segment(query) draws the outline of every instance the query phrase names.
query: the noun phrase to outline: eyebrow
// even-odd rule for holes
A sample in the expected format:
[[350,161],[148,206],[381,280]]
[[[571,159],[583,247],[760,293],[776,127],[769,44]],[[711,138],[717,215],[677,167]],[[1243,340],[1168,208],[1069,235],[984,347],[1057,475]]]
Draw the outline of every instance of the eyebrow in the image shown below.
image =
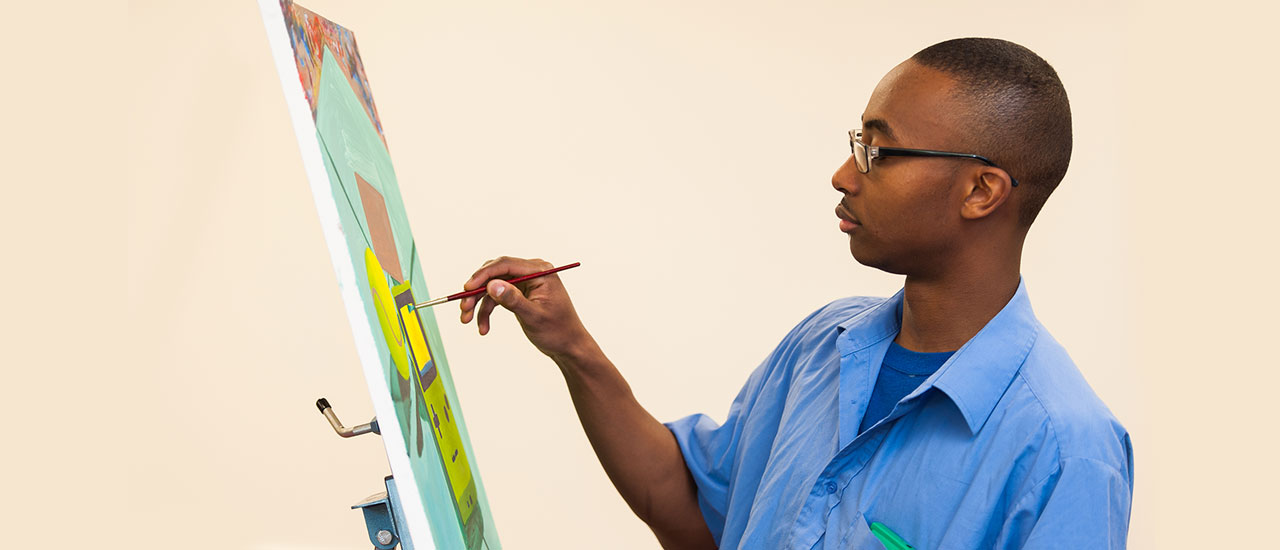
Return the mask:
[[884,119],[874,118],[869,120],[865,120],[862,125],[864,130],[873,130],[882,134],[887,137],[896,141],[897,139],[895,134],[889,124]]

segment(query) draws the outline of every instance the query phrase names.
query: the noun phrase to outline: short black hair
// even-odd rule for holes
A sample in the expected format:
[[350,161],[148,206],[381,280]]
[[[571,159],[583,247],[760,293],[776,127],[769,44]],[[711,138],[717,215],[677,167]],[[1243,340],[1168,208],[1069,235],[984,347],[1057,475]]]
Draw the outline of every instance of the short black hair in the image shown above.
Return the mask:
[[973,152],[986,156],[1019,181],[1018,191],[1026,193],[1020,204],[1019,221],[1027,227],[1032,223],[1048,198],[1064,177],[1069,164],[1072,146],[1071,112],[1066,92],[1056,72],[1048,62],[1027,48],[1009,41],[990,38],[961,38],[941,42],[918,52],[911,59],[922,66],[945,73],[956,81],[958,94],[969,103],[973,125],[973,145],[979,149]]

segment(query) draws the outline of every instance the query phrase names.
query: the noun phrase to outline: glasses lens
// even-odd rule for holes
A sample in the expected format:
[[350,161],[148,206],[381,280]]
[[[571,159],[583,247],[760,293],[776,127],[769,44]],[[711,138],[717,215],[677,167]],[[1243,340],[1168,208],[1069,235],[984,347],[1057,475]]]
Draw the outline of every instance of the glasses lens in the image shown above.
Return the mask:
[[859,172],[864,174],[868,172],[869,165],[866,147],[859,141],[860,136],[860,132],[853,130],[849,132],[852,154]]

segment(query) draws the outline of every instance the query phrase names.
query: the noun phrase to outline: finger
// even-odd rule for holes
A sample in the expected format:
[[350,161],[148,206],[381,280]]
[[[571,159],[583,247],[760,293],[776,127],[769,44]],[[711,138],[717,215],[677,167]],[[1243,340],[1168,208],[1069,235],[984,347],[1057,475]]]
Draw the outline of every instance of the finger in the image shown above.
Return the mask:
[[476,314],[477,324],[480,335],[486,335],[490,329],[490,315],[497,305],[492,297],[486,295],[481,301],[480,305]]
[[474,290],[482,287],[489,281],[493,279],[507,279],[535,273],[544,269],[542,266],[546,263],[540,260],[529,260],[504,256],[484,265],[473,274],[463,285],[465,290]]
[[502,257],[489,260],[482,264],[463,285],[463,290],[473,290],[483,287],[484,283],[495,276],[495,274],[503,271],[502,267],[508,264],[515,258]]
[[475,306],[479,299],[476,297],[468,297],[459,300],[460,308],[460,319],[463,324],[468,323],[473,317]]
[[[483,263],[480,269],[473,273],[471,277],[463,286],[463,290],[473,290],[481,287],[483,282],[488,281],[484,278],[489,272],[486,268],[500,261],[512,259],[507,257],[501,257],[488,260]],[[475,318],[475,308],[480,301],[480,297],[468,297],[459,300],[460,314],[460,320],[464,325]]]
[[491,299],[523,319],[527,319],[533,312],[531,303],[516,286],[501,280],[490,280],[486,287],[486,303]]

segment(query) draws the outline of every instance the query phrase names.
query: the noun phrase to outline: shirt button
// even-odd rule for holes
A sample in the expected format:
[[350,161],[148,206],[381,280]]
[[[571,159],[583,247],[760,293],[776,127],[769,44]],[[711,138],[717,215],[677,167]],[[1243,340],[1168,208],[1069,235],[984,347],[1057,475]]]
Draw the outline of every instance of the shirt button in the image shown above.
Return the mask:
[[837,485],[834,482],[828,481],[825,485],[826,492],[829,494],[835,493],[837,489]]

